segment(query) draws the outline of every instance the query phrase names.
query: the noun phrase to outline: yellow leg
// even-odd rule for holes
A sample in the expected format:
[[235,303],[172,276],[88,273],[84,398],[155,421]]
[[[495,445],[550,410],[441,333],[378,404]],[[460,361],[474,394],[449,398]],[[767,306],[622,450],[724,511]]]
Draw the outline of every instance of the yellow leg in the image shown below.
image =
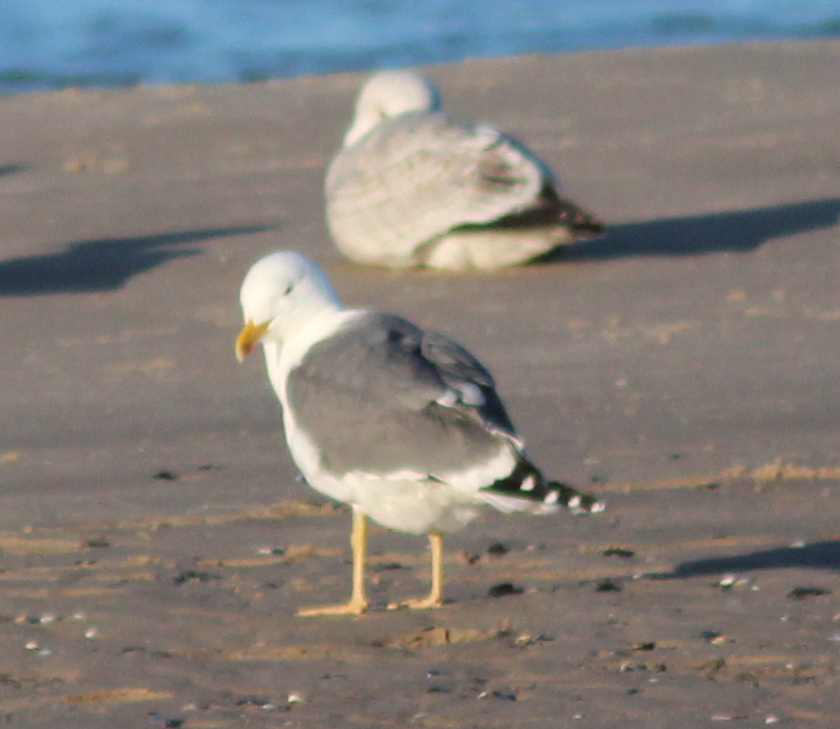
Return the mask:
[[428,535],[431,551],[431,587],[429,595],[425,598],[411,599],[398,603],[392,603],[388,605],[388,609],[395,609],[402,606],[406,606],[415,609],[437,608],[443,606],[443,576],[442,572],[443,560],[443,535],[439,533],[432,533]]
[[367,608],[369,603],[366,597],[364,579],[366,555],[367,526],[365,515],[354,506],[353,511],[352,528],[350,541],[352,549],[353,560],[352,581],[352,593],[349,603],[297,610],[297,615],[307,617],[323,615],[357,615],[363,613]]

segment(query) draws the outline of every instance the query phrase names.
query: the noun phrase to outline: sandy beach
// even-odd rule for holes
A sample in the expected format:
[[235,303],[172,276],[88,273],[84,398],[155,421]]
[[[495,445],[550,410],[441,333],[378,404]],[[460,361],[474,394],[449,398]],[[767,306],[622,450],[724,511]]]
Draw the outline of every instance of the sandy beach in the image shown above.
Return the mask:
[[[120,727],[543,727],[693,729],[712,725],[836,727],[840,657],[840,396],[837,355],[840,327],[840,94],[840,43],[823,41],[533,56],[467,62],[423,69],[440,87],[446,107],[463,119],[492,123],[526,142],[556,170],[569,194],[605,219],[609,233],[536,265],[488,274],[382,271],[345,262],[329,241],[323,214],[322,176],[343,135],[362,74],[238,85],[82,90],[0,97],[0,311],[2,390],[0,406],[0,723],[13,727],[88,729]],[[242,275],[263,253],[282,248],[301,250],[322,265],[347,304],[391,311],[454,336],[488,365],[534,460],[548,473],[604,497],[608,511],[590,518],[487,515],[446,541],[447,606],[428,612],[374,610],[358,618],[296,619],[297,607],[344,599],[349,589],[349,513],[301,483],[282,440],[280,412],[258,357],[238,365],[232,347],[241,322],[237,298]],[[425,539],[373,529],[369,586],[376,605],[425,592],[429,571]]]

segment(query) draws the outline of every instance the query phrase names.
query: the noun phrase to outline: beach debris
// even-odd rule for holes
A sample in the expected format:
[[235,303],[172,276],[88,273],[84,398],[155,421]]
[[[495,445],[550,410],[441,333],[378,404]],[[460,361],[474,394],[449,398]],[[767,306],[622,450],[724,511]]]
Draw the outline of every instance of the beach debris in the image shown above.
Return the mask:
[[621,547],[609,547],[602,552],[603,556],[616,556],[624,558],[630,558],[635,556],[635,551]]
[[819,597],[831,594],[830,590],[817,587],[809,587],[799,586],[792,589],[787,595],[788,598],[795,600],[803,600],[805,599]]
[[618,592],[622,591],[622,587],[614,581],[607,579],[598,582],[595,589],[596,592]]
[[524,592],[524,588],[519,587],[509,582],[504,582],[493,586],[488,589],[488,595],[491,597],[502,597],[510,595],[520,594]]

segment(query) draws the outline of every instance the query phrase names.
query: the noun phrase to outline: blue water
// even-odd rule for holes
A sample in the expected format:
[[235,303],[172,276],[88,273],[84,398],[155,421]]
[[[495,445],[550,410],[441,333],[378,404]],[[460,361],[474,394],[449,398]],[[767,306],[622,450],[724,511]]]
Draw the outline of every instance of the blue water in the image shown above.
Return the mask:
[[758,40],[840,37],[840,0],[425,0],[0,0],[0,93],[53,89],[69,86],[118,86],[140,84],[240,81],[458,60],[463,58],[574,50]]

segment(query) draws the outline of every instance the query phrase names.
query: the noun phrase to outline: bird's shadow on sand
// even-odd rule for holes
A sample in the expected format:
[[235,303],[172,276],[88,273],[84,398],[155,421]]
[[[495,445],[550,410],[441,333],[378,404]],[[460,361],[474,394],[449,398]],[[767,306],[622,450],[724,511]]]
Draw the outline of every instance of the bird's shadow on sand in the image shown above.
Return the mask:
[[124,238],[108,238],[74,242],[67,245],[65,249],[54,253],[17,258],[0,261],[0,297],[27,296],[61,293],[77,293],[115,290],[124,285],[132,276],[149,270],[171,259],[198,255],[199,251],[174,247],[215,238],[249,234],[270,230],[272,226],[232,226],[223,228],[201,229],[154,235]]
[[5,165],[0,165],[0,177],[7,175],[16,173],[24,171],[26,168],[25,166],[17,164],[7,164]]
[[681,217],[608,226],[604,237],[561,248],[549,256],[550,260],[573,262],[639,256],[685,256],[727,251],[734,252],[747,252],[755,249],[771,239],[789,236],[838,225],[840,213],[840,197],[705,215]]
[[725,557],[715,557],[680,563],[672,572],[650,574],[646,576],[655,579],[684,579],[701,576],[790,568],[822,569],[840,571],[840,541],[819,541],[799,547],[781,547]]

